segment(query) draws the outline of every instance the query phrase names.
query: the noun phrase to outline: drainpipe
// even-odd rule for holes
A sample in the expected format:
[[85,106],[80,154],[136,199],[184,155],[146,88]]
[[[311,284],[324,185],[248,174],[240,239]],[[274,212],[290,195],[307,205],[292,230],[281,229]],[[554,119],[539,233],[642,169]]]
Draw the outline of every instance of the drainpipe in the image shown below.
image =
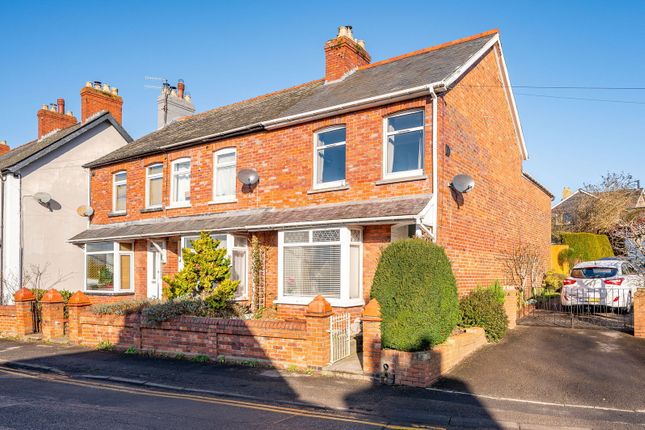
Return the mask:
[[5,190],[4,186],[6,181],[6,178],[4,174],[0,174],[0,241],[0,304],[4,304],[4,266],[3,262],[4,250],[4,224],[5,202]]
[[430,86],[429,91],[432,98],[432,193],[432,203],[430,211],[431,211],[430,215],[432,226],[432,236],[435,243],[437,242],[438,225],[438,145],[438,132],[437,128],[438,124],[437,114],[438,110],[438,101],[434,86]]

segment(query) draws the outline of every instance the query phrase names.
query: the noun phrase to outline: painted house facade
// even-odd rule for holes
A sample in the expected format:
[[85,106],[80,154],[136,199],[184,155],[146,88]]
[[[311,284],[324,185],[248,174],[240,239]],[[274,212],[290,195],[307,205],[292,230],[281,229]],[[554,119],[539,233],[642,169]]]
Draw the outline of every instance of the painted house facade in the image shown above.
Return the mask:
[[89,171],[84,164],[124,146],[133,140],[121,126],[121,108],[123,102],[116,89],[100,84],[89,84],[81,90],[81,122],[65,109],[64,99],[58,99],[57,104],[45,105],[37,112],[39,138],[0,155],[0,245],[1,294],[5,302],[11,302],[14,292],[23,286],[30,288],[55,288],[74,291],[82,288],[84,251],[67,242],[70,236],[89,225],[88,217],[78,211],[81,206],[88,206],[89,194]]
[[[237,296],[240,301],[254,300],[261,306],[277,305],[281,317],[299,316],[314,296],[323,294],[333,306],[357,314],[367,301],[381,250],[392,241],[412,235],[425,235],[445,247],[452,261],[461,294],[485,283],[504,278],[503,255],[519,241],[530,242],[542,251],[546,268],[550,235],[550,194],[521,170],[527,154],[496,30],[372,64],[363,42],[354,39],[350,27],[341,27],[337,37],[325,43],[326,78],[198,114],[175,122],[87,165],[91,170],[91,205],[94,210],[90,227],[69,240],[85,250],[85,278],[82,288],[97,300],[121,300],[123,295],[138,297],[162,297],[162,275],[175,273],[182,267],[181,252],[201,230],[211,232],[228,251],[234,278],[241,280]],[[456,195],[449,185],[456,174],[468,174],[475,179],[475,188],[464,195]],[[263,247],[261,280],[251,272],[251,242],[254,235]],[[257,174],[259,180],[249,185],[237,179]]]

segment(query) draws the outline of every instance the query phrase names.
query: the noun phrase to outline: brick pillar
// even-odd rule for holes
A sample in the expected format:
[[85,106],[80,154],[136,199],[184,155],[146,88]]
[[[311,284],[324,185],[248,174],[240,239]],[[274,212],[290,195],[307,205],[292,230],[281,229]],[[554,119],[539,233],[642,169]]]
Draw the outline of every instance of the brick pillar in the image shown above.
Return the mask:
[[379,375],[381,371],[381,314],[380,305],[376,299],[371,299],[364,309],[362,314],[363,330],[363,372],[370,375]]
[[82,291],[76,291],[70,298],[67,304],[68,308],[68,337],[69,341],[78,344],[82,343],[82,333],[80,321],[80,317],[84,310],[88,308],[91,304],[89,299]]
[[633,309],[634,325],[634,337],[641,338],[645,339],[645,289],[638,289],[634,297]]
[[41,300],[41,312],[42,318],[41,329],[44,340],[49,340],[59,338],[64,336],[64,298],[58,291],[52,288],[45,293]]
[[513,330],[516,326],[517,316],[517,293],[515,287],[505,287],[505,294],[504,309],[509,321],[508,328]]
[[33,333],[33,324],[32,305],[35,300],[35,296],[30,290],[23,287],[15,293],[14,297],[16,313],[16,335],[21,336]]
[[330,336],[329,332],[330,324],[330,317],[332,314],[332,308],[328,301],[322,296],[318,294],[308,306],[305,314],[307,335],[309,343],[309,347],[307,353],[307,365],[310,367],[321,368],[329,364],[331,356],[330,345]]

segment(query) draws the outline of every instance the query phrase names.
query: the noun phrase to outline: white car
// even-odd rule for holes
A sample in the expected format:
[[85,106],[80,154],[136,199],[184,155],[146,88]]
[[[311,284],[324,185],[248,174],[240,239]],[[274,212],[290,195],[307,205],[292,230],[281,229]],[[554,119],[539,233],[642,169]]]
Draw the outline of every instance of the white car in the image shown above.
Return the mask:
[[573,306],[580,305],[599,306],[618,310],[629,311],[633,303],[633,298],[638,288],[645,288],[645,277],[636,270],[631,263],[619,260],[599,260],[580,263],[574,266],[568,278],[564,280],[560,296],[562,306]]

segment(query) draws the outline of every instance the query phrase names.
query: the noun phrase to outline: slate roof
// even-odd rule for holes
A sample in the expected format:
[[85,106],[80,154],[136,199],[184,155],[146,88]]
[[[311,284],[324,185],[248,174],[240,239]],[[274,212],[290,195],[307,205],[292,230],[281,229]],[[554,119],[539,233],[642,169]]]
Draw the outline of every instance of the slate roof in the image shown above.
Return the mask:
[[95,225],[70,239],[70,243],[83,243],[102,240],[113,240],[150,237],[160,237],[196,233],[203,231],[243,231],[274,230],[279,227],[299,226],[314,225],[324,222],[326,226],[331,225],[330,221],[338,220],[339,224],[346,220],[353,220],[367,222],[373,219],[411,220],[418,216],[429,203],[431,195],[417,195],[412,197],[379,199],[357,202],[330,204],[288,209],[260,209],[233,211],[213,215],[167,218],[159,218],[143,221],[105,225]]
[[133,140],[127,133],[113,118],[109,112],[105,111],[96,115],[84,123],[79,122],[71,126],[52,133],[39,140],[34,140],[17,147],[0,156],[0,171],[11,171],[18,170],[25,165],[30,163],[49,153],[63,144],[90,129],[105,121],[111,122],[129,143]]
[[382,62],[373,64],[360,68],[340,81],[327,84],[322,80],[315,81],[296,87],[215,109],[177,121],[161,129],[147,135],[121,149],[85,165],[90,168],[164,151],[164,147],[189,140],[206,137],[203,141],[216,140],[214,135],[249,126],[254,126],[251,131],[263,130],[263,122],[318,110],[342,104],[442,81],[447,78],[486,45],[498,33],[488,32],[481,35]]

